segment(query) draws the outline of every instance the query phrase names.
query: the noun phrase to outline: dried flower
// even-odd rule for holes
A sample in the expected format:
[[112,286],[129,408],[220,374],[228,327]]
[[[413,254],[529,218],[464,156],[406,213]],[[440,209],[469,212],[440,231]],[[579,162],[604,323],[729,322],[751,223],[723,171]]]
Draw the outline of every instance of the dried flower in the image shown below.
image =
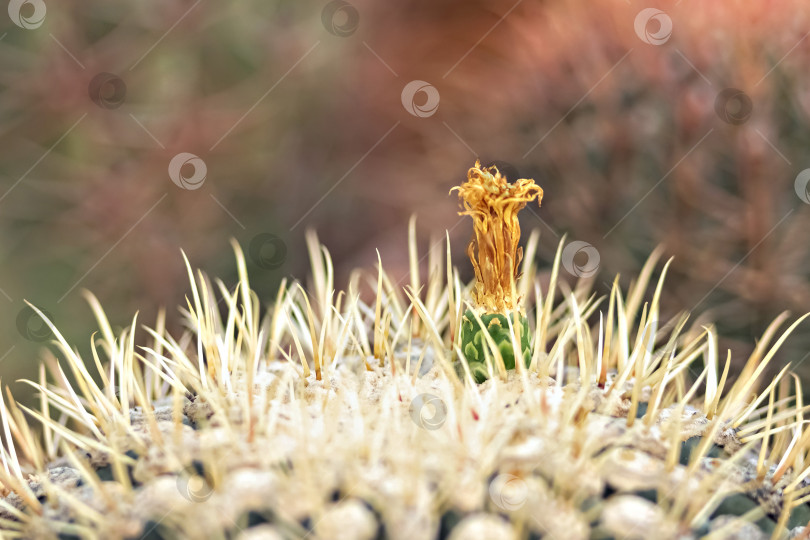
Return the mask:
[[520,229],[517,213],[537,197],[539,207],[544,191],[530,179],[520,179],[510,184],[506,177],[501,174],[495,166],[481,168],[480,162],[476,161],[475,166],[468,171],[467,182],[450,190],[457,190],[464,209],[459,215],[468,215],[473,218],[475,236],[468,246],[467,252],[474,268],[476,280],[473,296],[474,302],[491,313],[511,311],[517,309],[519,300],[515,288],[515,281],[522,256],[522,249],[519,245]]

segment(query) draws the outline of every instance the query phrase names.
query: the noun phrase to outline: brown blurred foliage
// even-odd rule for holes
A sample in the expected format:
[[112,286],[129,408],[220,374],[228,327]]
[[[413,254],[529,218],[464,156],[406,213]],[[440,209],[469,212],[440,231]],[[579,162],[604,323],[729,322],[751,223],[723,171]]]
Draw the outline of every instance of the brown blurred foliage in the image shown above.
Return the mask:
[[[355,265],[373,266],[379,247],[385,266],[400,276],[407,271],[407,219],[416,212],[422,247],[449,229],[456,263],[468,269],[463,253],[472,226],[457,216],[458,200],[448,194],[476,159],[501,162],[508,173],[536,179],[546,192],[542,208],[523,211],[523,229],[542,229],[540,258],[547,265],[563,235],[592,244],[600,252],[600,286],[604,291],[616,272],[632,276],[657,244],[674,259],[665,300],[667,311],[708,310],[740,359],[773,316],[786,308],[799,315],[810,307],[810,209],[793,189],[796,176],[809,166],[810,116],[810,13],[802,1],[729,0],[724,2],[518,1],[285,2],[278,0],[121,2],[44,0],[48,11],[42,26],[26,30],[7,18],[0,23],[0,244],[5,263],[0,271],[0,352],[5,380],[31,375],[40,342],[25,338],[24,298],[47,310],[71,340],[83,346],[94,323],[78,291],[86,288],[98,295],[115,324],[125,325],[137,309],[141,322],[152,323],[159,306],[169,306],[172,323],[188,286],[180,248],[192,263],[233,283],[235,272],[227,239],[234,236],[246,248],[270,234],[283,242],[287,252],[250,267],[253,285],[270,300],[282,276],[304,277],[308,267],[302,232],[314,227],[333,254],[341,278]],[[167,171],[172,158],[183,151],[202,158],[208,171],[200,189],[184,190],[174,184]],[[433,85],[441,99],[435,113],[416,117],[403,106],[402,89],[416,79]],[[633,24],[644,8],[659,8],[672,23],[672,33],[658,45],[645,42]],[[783,353],[783,360],[804,361],[810,333],[802,327]],[[723,98],[726,88],[739,89],[752,103],[749,115],[744,100]],[[104,72],[121,81],[94,89],[92,82]],[[641,27],[655,37],[664,31],[656,18]]]

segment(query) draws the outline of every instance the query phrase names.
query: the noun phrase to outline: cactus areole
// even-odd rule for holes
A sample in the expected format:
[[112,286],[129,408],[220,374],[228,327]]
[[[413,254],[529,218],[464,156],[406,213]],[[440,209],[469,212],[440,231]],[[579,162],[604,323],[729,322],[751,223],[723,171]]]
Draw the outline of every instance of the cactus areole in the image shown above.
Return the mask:
[[[482,167],[477,160],[475,166],[469,169],[466,182],[452,189],[457,190],[463,210],[458,215],[468,215],[473,219],[474,235],[467,249],[475,274],[475,282],[472,294],[472,307],[464,312],[461,328],[461,349],[475,379],[479,383],[489,378],[488,360],[497,369],[514,369],[518,358],[522,357],[527,364],[531,356],[528,324],[516,286],[516,282],[523,251],[519,244],[520,238],[519,211],[536,199],[539,207],[544,191],[530,179],[519,179],[512,183],[498,171],[497,167]],[[515,344],[519,345],[520,351],[515,351]]]

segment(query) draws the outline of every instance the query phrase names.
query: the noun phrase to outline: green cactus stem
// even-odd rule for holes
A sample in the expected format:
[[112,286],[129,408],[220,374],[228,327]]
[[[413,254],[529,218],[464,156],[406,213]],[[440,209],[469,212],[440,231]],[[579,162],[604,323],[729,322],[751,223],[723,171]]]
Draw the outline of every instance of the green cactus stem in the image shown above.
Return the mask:
[[[489,351],[484,332],[488,333],[500,353],[505,369],[510,370],[515,369],[516,363],[515,355],[507,316],[499,313],[485,313],[479,316],[485,328],[480,325],[471,310],[467,310],[462,317],[461,336],[462,350],[475,380],[480,383],[488,378],[488,370],[486,364],[486,358],[488,354],[493,363],[497,361]],[[528,321],[525,316],[517,312],[512,312],[508,315],[519,341],[522,355],[525,365],[529,366],[531,358]]]

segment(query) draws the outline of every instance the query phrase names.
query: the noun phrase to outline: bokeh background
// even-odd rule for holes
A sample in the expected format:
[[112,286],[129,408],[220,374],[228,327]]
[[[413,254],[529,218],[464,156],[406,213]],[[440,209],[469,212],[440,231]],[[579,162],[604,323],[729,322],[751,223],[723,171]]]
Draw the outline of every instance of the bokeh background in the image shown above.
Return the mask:
[[[195,266],[234,284],[235,270],[228,238],[235,237],[250,254],[251,283],[269,302],[283,276],[305,277],[309,269],[303,235],[312,227],[332,252],[341,287],[351,267],[374,267],[377,247],[388,270],[400,277],[407,271],[407,221],[414,212],[422,249],[449,230],[457,264],[467,270],[463,252],[472,227],[456,215],[458,200],[447,192],[476,160],[499,163],[507,175],[533,178],[546,190],[542,208],[523,211],[523,230],[541,229],[539,261],[547,266],[562,236],[590,246],[576,255],[574,269],[599,263],[597,287],[604,292],[617,272],[625,285],[658,244],[674,259],[664,299],[665,311],[694,310],[713,319],[740,362],[770,320],[784,309],[798,315],[810,309],[810,195],[807,190],[810,164],[810,10],[805,0],[644,1],[604,0],[419,0],[381,1],[177,0],[12,0],[0,20],[0,368],[3,383],[34,374],[49,333],[25,307],[25,299],[47,311],[69,340],[85,351],[95,324],[80,290],[94,291],[115,325],[127,325],[137,310],[141,322],[152,323],[160,306],[168,306],[169,327],[177,327],[187,284],[181,248]],[[805,324],[788,342],[774,367],[791,360],[804,375],[810,373],[810,329]]]

